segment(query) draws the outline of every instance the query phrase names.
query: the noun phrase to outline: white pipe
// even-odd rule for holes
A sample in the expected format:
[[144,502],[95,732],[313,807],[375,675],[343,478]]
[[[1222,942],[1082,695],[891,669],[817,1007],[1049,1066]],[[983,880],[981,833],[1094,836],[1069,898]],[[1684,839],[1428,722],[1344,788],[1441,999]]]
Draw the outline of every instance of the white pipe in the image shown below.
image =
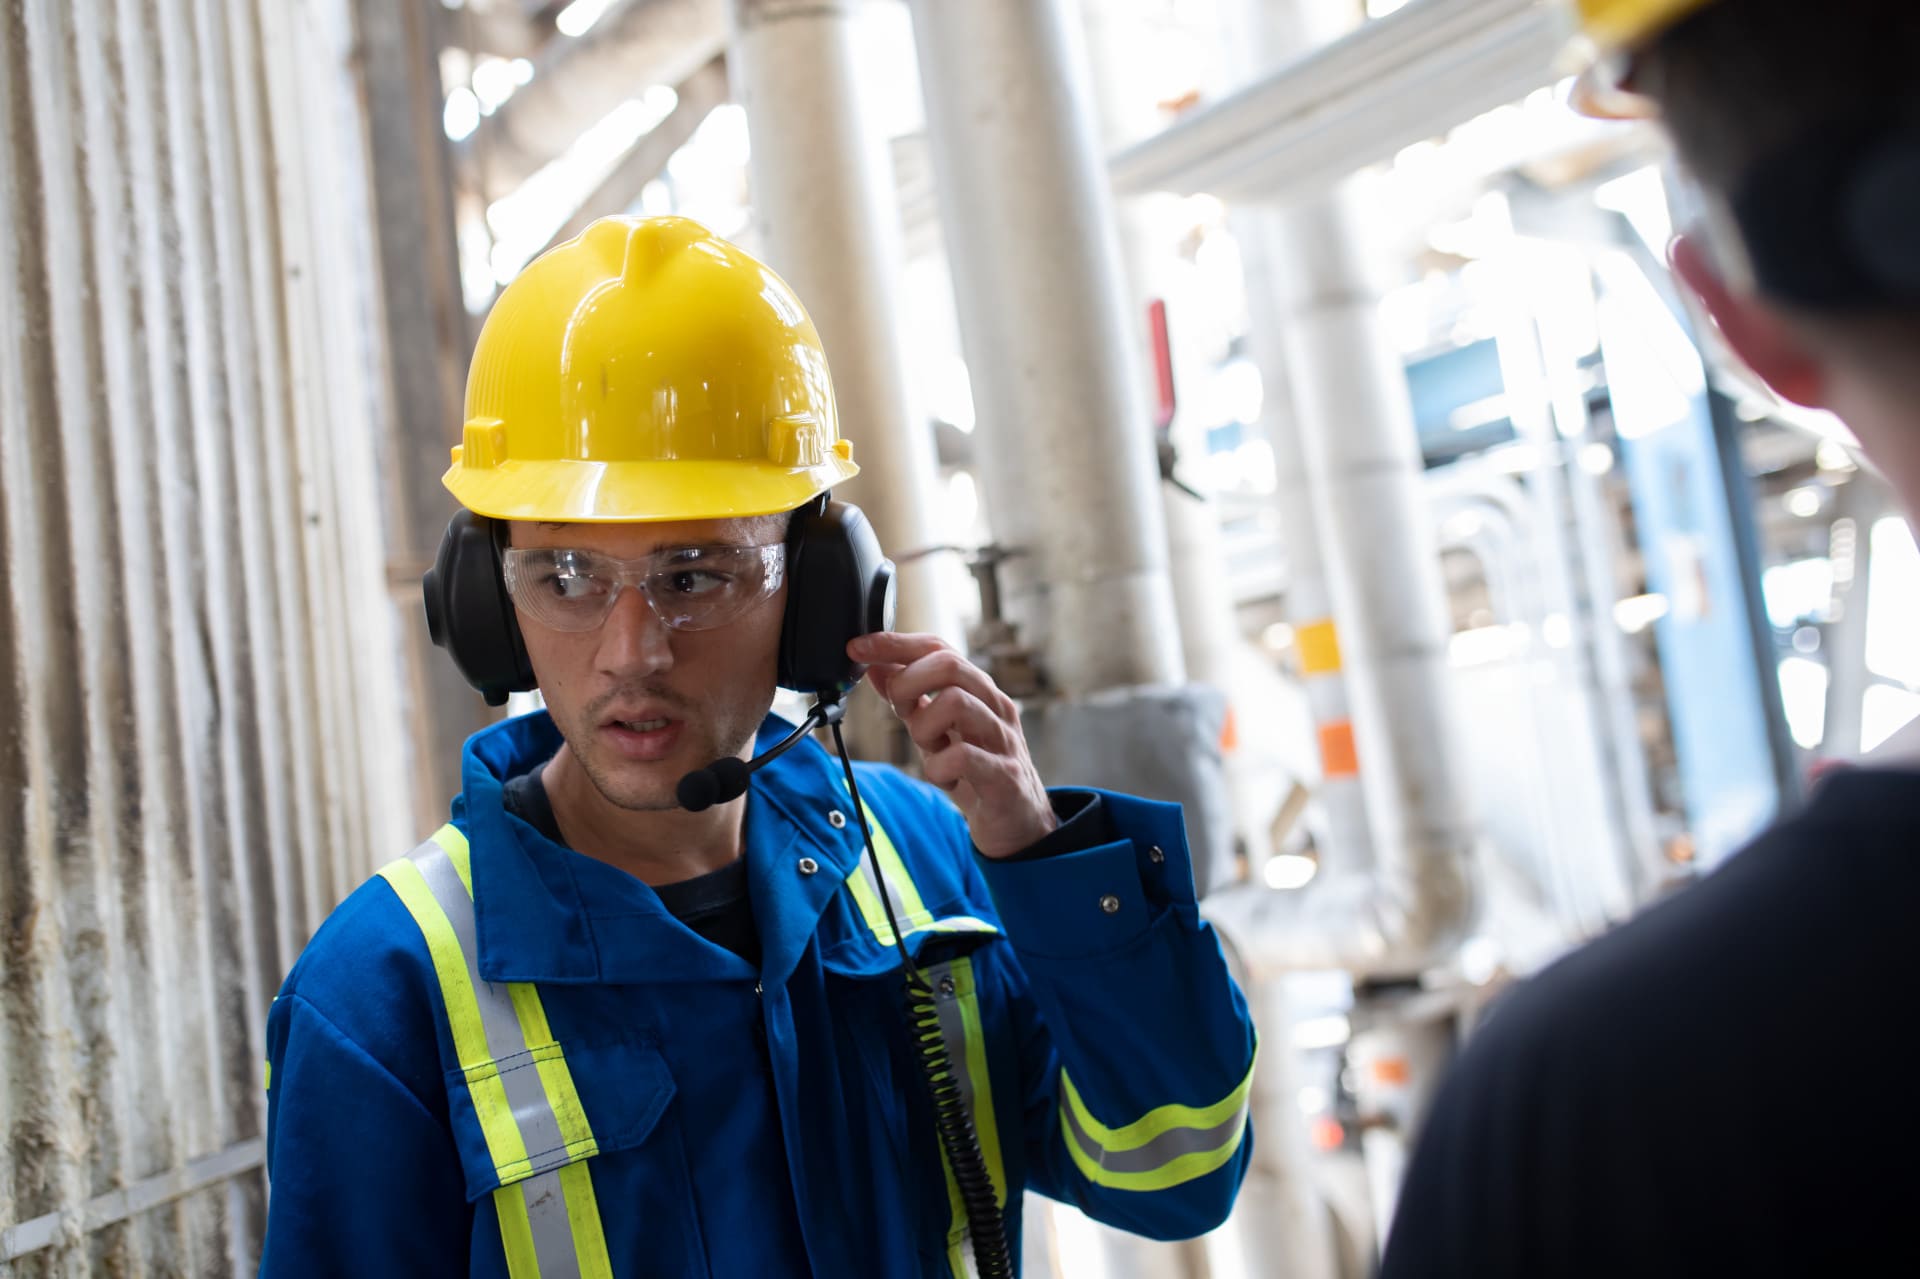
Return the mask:
[[[1317,192],[1356,169],[1555,80],[1555,58],[1569,34],[1561,7],[1528,0],[1420,0],[1337,39],[1277,48],[1270,38],[1246,47],[1269,55],[1248,70],[1257,79],[1112,159],[1110,169],[1117,190],[1126,195],[1159,190],[1269,199]],[[1351,27],[1359,4],[1343,5],[1342,32]]]
[[[1285,896],[1249,888],[1215,896],[1208,913],[1239,942],[1256,972],[1298,967],[1343,967],[1361,976],[1411,976],[1446,956],[1463,936],[1473,913],[1468,865],[1474,845],[1449,684],[1444,592],[1404,373],[1377,316],[1379,292],[1362,238],[1353,182],[1322,199],[1272,213],[1269,229],[1281,304],[1283,350],[1336,632],[1319,638],[1336,646],[1317,665],[1343,671],[1353,742],[1375,858],[1371,868],[1339,869],[1307,891]],[[1241,15],[1254,56],[1320,41],[1352,19],[1351,6],[1312,0],[1278,4],[1249,0]]]
[[[859,0],[731,0],[732,42],[729,60],[738,94],[748,113],[755,224],[765,256],[801,297],[822,336],[832,370],[842,431],[854,443],[862,474],[839,493],[867,511],[884,546],[896,557],[946,541],[934,515],[940,507],[931,420],[911,403],[900,336],[904,326],[897,286],[904,263],[890,158],[876,115],[864,105],[854,42]],[[959,639],[959,628],[934,557],[900,563],[900,628]]]
[[1059,0],[911,0],[932,152],[979,425],[982,487],[997,540],[1028,552],[1008,565],[1008,610],[1047,658],[1054,687],[1071,698],[1118,687],[1177,684],[1183,674],[1157,477],[1143,396],[1131,368],[1113,210],[1087,106],[1086,72]]
[[491,202],[511,193],[548,163],[560,156],[593,124],[652,85],[677,86],[719,53],[727,32],[723,0],[621,0],[581,37],[551,36],[535,59],[535,76],[490,114],[455,150],[486,201]]

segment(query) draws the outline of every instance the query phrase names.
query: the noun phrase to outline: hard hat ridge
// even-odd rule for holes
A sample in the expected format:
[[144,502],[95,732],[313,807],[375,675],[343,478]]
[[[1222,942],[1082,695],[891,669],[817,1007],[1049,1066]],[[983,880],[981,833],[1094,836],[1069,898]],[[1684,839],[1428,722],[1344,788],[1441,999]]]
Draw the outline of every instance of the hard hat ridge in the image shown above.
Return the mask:
[[791,511],[857,473],[850,442],[841,439],[828,365],[818,334],[790,287],[762,264],[687,218],[604,218],[529,265],[498,299],[476,346],[468,384],[466,426],[444,483],[468,510],[494,518],[551,521],[654,521],[725,518]]

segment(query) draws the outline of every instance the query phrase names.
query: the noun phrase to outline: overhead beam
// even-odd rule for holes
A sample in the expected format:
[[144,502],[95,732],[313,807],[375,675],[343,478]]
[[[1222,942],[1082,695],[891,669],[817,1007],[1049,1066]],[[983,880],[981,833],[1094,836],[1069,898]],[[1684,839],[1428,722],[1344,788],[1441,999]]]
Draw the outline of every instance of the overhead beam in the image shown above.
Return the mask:
[[556,37],[548,41],[536,58],[534,78],[505,102],[455,149],[471,181],[488,203],[510,193],[616,107],[655,84],[681,84],[723,51],[728,31],[722,0],[619,0],[582,38]]
[[1551,83],[1565,73],[1555,65],[1568,39],[1567,20],[1557,7],[1526,0],[1418,0],[1282,67],[1111,158],[1108,168],[1118,195],[1208,193],[1230,201],[1287,200],[1322,192],[1335,180]]
[[547,249],[574,237],[599,218],[620,213],[632,207],[640,198],[645,186],[663,171],[669,159],[686,144],[714,109],[728,102],[729,92],[725,57],[717,57],[676,87],[678,105],[656,126],[641,137],[550,240]]

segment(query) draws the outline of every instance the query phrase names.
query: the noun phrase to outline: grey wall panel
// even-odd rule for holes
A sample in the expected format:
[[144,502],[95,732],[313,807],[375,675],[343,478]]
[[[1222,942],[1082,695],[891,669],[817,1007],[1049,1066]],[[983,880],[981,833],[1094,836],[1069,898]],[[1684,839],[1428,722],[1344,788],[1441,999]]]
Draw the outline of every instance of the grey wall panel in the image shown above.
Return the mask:
[[388,585],[393,488],[414,482],[382,472],[397,427],[383,341],[384,291],[376,245],[364,90],[349,0],[0,0],[0,917],[0,1272],[22,1275],[250,1273],[264,1222],[262,1059],[266,1004],[306,940],[338,899],[418,837],[415,743],[425,736],[407,673],[410,614]]

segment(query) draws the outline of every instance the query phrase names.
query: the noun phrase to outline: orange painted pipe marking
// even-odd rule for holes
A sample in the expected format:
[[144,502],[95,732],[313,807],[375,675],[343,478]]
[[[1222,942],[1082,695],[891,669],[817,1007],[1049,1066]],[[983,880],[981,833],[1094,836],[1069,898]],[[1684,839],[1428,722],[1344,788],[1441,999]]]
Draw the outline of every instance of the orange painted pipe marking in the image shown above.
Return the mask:
[[1406,1058],[1397,1056],[1381,1058],[1372,1063],[1371,1070],[1375,1082],[1383,1085],[1398,1086],[1407,1084],[1411,1075],[1410,1064]]
[[1317,731],[1324,779],[1330,779],[1355,776],[1360,772],[1351,720],[1340,720],[1321,725]]
[[1342,665],[1340,648],[1335,624],[1330,618],[1302,625],[1296,629],[1295,641],[1299,654],[1302,673],[1308,675],[1328,674],[1339,671]]

